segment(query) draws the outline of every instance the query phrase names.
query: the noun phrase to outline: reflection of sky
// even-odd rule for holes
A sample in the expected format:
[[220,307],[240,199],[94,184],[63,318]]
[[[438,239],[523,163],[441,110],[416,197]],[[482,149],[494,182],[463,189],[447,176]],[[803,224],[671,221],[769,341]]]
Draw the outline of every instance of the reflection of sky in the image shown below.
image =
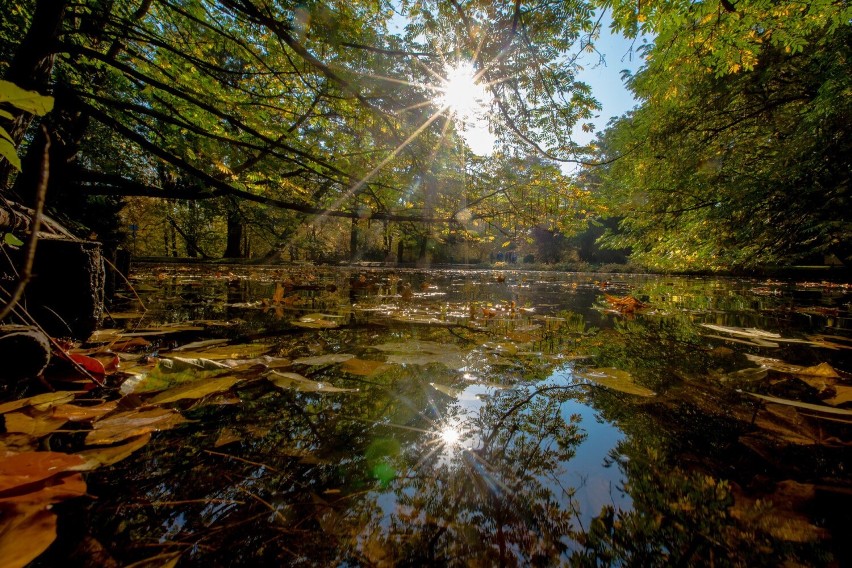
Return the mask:
[[[576,492],[573,498],[579,522],[587,529],[592,518],[598,514],[604,505],[611,505],[618,509],[628,509],[632,507],[632,499],[620,489],[624,483],[624,476],[617,464],[610,464],[608,454],[624,436],[616,426],[600,418],[594,409],[577,401],[566,400],[561,407],[562,418],[568,423],[572,414],[579,414],[582,418],[579,426],[587,435],[586,439],[576,447],[576,453],[572,459],[561,464],[554,473],[558,475],[557,480],[547,476],[541,478],[542,484],[551,491],[556,499],[562,501],[564,489],[574,488]],[[483,399],[496,393],[494,387],[473,384],[465,388],[457,398],[457,405],[469,416],[476,414],[485,403]],[[568,367],[555,371],[544,384],[570,384],[574,381]],[[464,442],[463,447],[477,447],[479,441],[475,438]],[[445,448],[445,457],[461,448]]]
[[[600,418],[594,409],[576,401],[569,400],[562,404],[562,416],[567,421],[572,414],[578,414],[583,418],[579,425],[588,437],[577,447],[575,456],[568,464],[568,478],[565,485],[576,488],[575,500],[580,513],[580,520],[587,529],[589,521],[600,512],[602,506],[609,504],[616,508],[627,509],[632,506],[632,499],[620,489],[624,482],[624,477],[617,464],[605,465],[609,463],[608,454],[624,436],[616,426]],[[562,369],[553,373],[548,382],[571,383],[570,369]]]

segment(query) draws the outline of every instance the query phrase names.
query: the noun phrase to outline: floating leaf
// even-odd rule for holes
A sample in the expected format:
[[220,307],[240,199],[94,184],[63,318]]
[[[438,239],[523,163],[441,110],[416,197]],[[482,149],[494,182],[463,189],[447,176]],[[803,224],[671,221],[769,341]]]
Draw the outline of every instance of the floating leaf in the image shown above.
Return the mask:
[[339,327],[339,321],[335,321],[336,316],[321,314],[311,314],[302,317],[295,321],[291,322],[295,326],[312,329],[330,329]]
[[834,385],[835,392],[835,396],[823,402],[836,406],[851,402],[852,402],[852,387],[839,385]]
[[98,359],[78,353],[66,353],[65,356],[89,373],[98,377],[102,377],[107,374],[103,363]]
[[85,462],[83,459],[75,455],[58,452],[42,451],[24,452],[0,459],[0,493],[8,490],[41,481],[63,472],[71,470]]
[[831,367],[828,363],[823,363],[809,367],[805,367],[784,362],[777,359],[746,354],[747,359],[759,364],[765,368],[785,373],[804,376],[828,378],[839,378],[840,376],[835,369]]
[[[248,344],[226,345],[221,345],[212,347],[199,352],[198,357],[219,361],[224,360],[235,360],[259,357],[270,350],[273,346],[261,343],[246,343]],[[185,353],[183,357],[191,357],[196,354]]]
[[225,370],[231,368],[227,365],[211,359],[201,358],[170,357],[160,359],[159,368],[165,372],[177,372],[189,370],[205,371],[214,370]]
[[751,382],[764,379],[768,374],[768,368],[762,367],[749,367],[724,375],[723,380],[728,380],[740,382]]
[[592,368],[577,372],[576,376],[593,382],[610,389],[615,390],[629,394],[648,397],[655,396],[656,393],[642,386],[636,384],[631,374],[625,371],[614,368]]
[[175,348],[170,351],[177,352],[197,350],[203,350],[207,348],[227,343],[231,340],[225,339],[210,339],[208,340],[196,341]]
[[222,429],[215,443],[214,442],[214,447],[219,447],[227,445],[236,442],[242,441],[243,437],[236,431],[226,427]]
[[17,410],[30,406],[34,407],[38,410],[46,410],[50,407],[67,403],[74,399],[74,393],[66,391],[58,391],[56,392],[46,393],[6,403],[0,406],[0,414]]
[[3,560],[3,566],[7,568],[20,568],[27,565],[45,551],[56,538],[57,516],[46,508],[35,509],[30,507],[22,510],[14,509],[4,512],[2,529],[0,527],[0,556]]
[[324,355],[308,357],[298,358],[292,361],[293,364],[298,364],[311,366],[315,366],[333,364],[342,363],[354,358],[355,355],[343,353],[333,353]]
[[87,445],[106,445],[115,443],[151,432],[168,430],[188,421],[178,412],[162,408],[155,408],[146,410],[136,410],[114,414],[93,424],[94,429],[87,434],[85,441]]
[[83,459],[84,463],[80,466],[73,469],[77,471],[91,471],[100,467],[112,465],[127,458],[136,451],[144,446],[150,441],[151,433],[147,432],[120,445],[81,451],[75,454]]
[[391,367],[382,361],[358,359],[360,358],[353,358],[345,361],[341,366],[341,370],[354,375],[363,376],[370,376],[381,372]]
[[211,394],[223,392],[228,390],[243,379],[239,377],[227,376],[200,380],[175,387],[160,393],[149,401],[152,404],[164,404],[174,402],[185,399],[198,399]]
[[23,433],[38,438],[46,435],[58,429],[65,424],[66,420],[59,418],[55,418],[51,415],[46,413],[33,417],[27,415],[21,412],[14,412],[5,414],[5,424],[7,432]]
[[327,383],[314,381],[296,373],[286,372],[270,371],[264,376],[269,380],[277,387],[283,389],[292,389],[301,392],[340,393],[344,392],[357,392],[358,389],[344,388],[335,387]]
[[852,416],[852,410],[844,409],[792,400],[769,396],[750,392],[745,392],[750,396],[764,400],[772,403],[791,406],[798,408],[814,411],[819,413],[834,414],[848,416]]
[[110,401],[94,406],[81,406],[69,404],[64,404],[54,407],[53,412],[53,417],[63,419],[67,421],[78,422],[99,418],[115,410],[118,403],[117,401]]
[[771,339],[781,339],[781,334],[770,332],[754,328],[746,328],[725,326],[702,323],[701,326],[712,330],[733,335],[750,338]]
[[2,433],[0,436],[0,459],[7,456],[24,452],[35,451],[38,446],[38,439],[26,434],[18,433]]
[[440,364],[452,369],[461,369],[467,365],[464,353],[456,344],[414,340],[407,342],[379,344],[372,347],[384,352],[390,352],[387,358],[387,363],[410,365],[426,365],[435,363]]

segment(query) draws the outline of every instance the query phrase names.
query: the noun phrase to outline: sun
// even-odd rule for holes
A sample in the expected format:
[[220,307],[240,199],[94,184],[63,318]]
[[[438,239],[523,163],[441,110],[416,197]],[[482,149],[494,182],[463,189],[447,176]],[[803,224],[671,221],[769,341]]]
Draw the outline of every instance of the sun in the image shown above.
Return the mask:
[[446,67],[435,99],[442,109],[448,111],[462,132],[462,136],[474,152],[481,155],[491,154],[496,137],[489,131],[488,120],[489,105],[490,98],[487,87],[481,80],[481,74],[477,73],[474,64],[468,61],[462,61]]
[[476,71],[472,63],[468,62],[461,62],[446,68],[446,77],[442,82],[438,99],[440,104],[447,109],[457,118],[463,120],[471,120],[484,113],[488,96],[484,85],[479,82]]

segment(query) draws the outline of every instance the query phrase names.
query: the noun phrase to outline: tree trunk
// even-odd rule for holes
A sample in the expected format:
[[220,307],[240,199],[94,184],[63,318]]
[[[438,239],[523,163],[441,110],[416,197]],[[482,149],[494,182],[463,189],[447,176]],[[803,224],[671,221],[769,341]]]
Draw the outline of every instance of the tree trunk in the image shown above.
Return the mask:
[[358,220],[354,218],[351,220],[350,237],[350,262],[354,262],[358,260]]
[[227,224],[226,247],[224,254],[224,258],[244,258],[244,253],[242,248],[243,234],[243,222],[238,210],[236,204],[230,204],[227,214]]
[[[69,0],[36,1],[35,13],[29,28],[6,72],[5,79],[27,90],[35,90],[47,95],[54,62],[56,42]],[[33,119],[32,115],[23,112],[12,110],[14,119],[3,125],[11,136],[16,147],[22,141]],[[11,175],[14,170],[9,162],[4,160],[0,164],[0,192],[8,189]]]

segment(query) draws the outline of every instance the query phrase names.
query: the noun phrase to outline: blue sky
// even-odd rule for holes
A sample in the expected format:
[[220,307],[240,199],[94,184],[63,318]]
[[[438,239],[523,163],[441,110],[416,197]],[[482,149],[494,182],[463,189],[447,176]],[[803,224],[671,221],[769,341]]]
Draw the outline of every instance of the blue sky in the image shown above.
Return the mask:
[[[611,19],[606,15],[603,22],[603,29],[599,39],[595,44],[598,50],[604,57],[604,62],[600,63],[598,54],[586,54],[581,63],[585,68],[577,77],[591,86],[593,95],[602,107],[593,121],[596,127],[595,132],[604,130],[610,118],[621,115],[635,106],[637,102],[621,80],[621,71],[627,69],[634,72],[642,65],[642,59],[637,49],[642,43],[641,39],[632,40],[611,32],[609,28]],[[575,141],[585,143],[594,138],[594,133],[583,133],[579,127],[574,130]]]

